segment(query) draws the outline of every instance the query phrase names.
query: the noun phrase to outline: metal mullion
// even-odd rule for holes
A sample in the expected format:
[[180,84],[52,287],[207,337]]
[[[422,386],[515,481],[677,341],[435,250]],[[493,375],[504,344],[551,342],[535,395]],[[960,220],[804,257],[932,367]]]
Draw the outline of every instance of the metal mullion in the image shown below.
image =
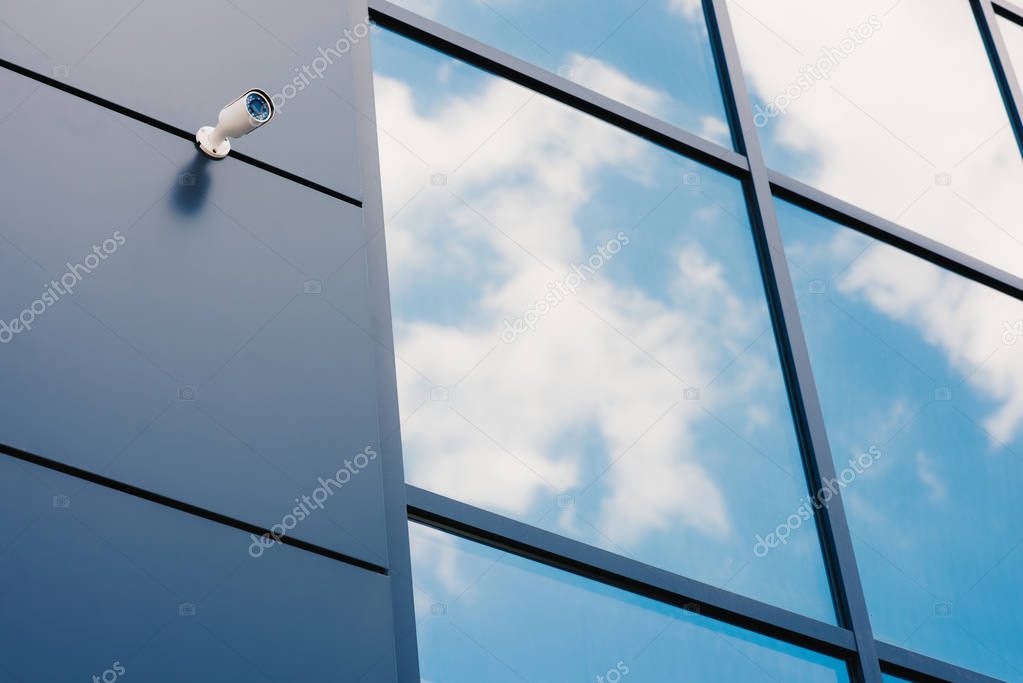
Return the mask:
[[1023,27],[1023,8],[1013,2],[1006,0],[992,0],[992,4],[996,14],[1010,20]]
[[[630,108],[618,102],[463,35],[384,0],[370,0],[370,15],[375,22],[399,34],[533,90],[537,90],[562,103],[589,113],[608,123],[741,179],[748,178],[748,162],[744,156]],[[768,169],[770,181],[778,195],[814,212],[870,235],[952,271],[1017,298],[1023,299],[1023,280],[947,246],[807,185],[779,172]],[[1008,3],[1003,0],[988,0],[993,3],[997,14],[1002,14]],[[1018,21],[1023,22],[1022,9]]]
[[1023,94],[1004,41],[997,23],[996,13],[991,0],[969,0],[1001,95],[1011,124],[1018,147],[1023,154],[1023,112],[1020,108],[1023,103]]
[[882,661],[882,667],[887,673],[914,680],[939,681],[951,681],[957,683],[1005,683],[999,679],[987,676],[919,653],[878,641],[876,644],[878,653]]
[[658,145],[679,153],[736,177],[744,176],[748,170],[745,158],[740,154],[585,87],[467,36],[385,0],[369,0],[369,16],[378,25],[447,55],[458,59],[588,114]]
[[[752,113],[724,0],[704,0],[705,12],[739,153],[729,150],[384,0],[369,0],[370,17],[379,25],[443,53],[528,88],[634,134],[741,179],[745,184],[757,247],[811,489],[820,491],[823,482],[836,476],[773,204],[772,189],[782,198],[1015,298],[1023,299],[1022,279],[765,167],[752,119]],[[818,518],[824,552],[839,612],[849,629],[832,626],[546,532],[496,515],[486,524],[480,522],[491,514],[409,485],[408,492],[410,518],[527,557],[676,604],[683,599],[705,607],[716,618],[852,661],[862,682],[876,683],[881,680],[878,648],[884,648],[885,669],[935,679],[993,681],[989,677],[874,641],[841,496],[834,496]],[[1005,0],[983,0],[997,13],[1023,24],[1023,11]],[[1010,70],[1003,70],[1005,82],[1019,89]],[[608,572],[608,563],[621,569]],[[822,625],[828,636],[816,631]],[[997,64],[1008,64],[1000,55]],[[1014,94],[1013,105],[1022,101]]]
[[[746,188],[754,235],[782,363],[811,489],[815,494],[823,489],[823,482],[835,479],[835,471],[792,284],[784,252],[769,179],[754,122],[752,109],[725,0],[704,0],[704,10],[738,149],[746,154],[750,170]],[[843,621],[854,633],[857,650],[852,660],[856,674],[863,683],[881,683],[881,672],[848,524],[839,493],[818,509],[818,520],[823,550],[839,612]]]
[[784,174],[768,170],[770,183],[775,195],[819,215],[928,261],[944,269],[1023,301],[1023,279],[1000,269],[974,257],[965,254],[943,243],[927,237],[837,198]]
[[855,643],[852,631],[832,625],[635,560],[411,485],[407,485],[408,513],[412,520],[522,557],[724,622],[785,642],[843,659],[855,656]]

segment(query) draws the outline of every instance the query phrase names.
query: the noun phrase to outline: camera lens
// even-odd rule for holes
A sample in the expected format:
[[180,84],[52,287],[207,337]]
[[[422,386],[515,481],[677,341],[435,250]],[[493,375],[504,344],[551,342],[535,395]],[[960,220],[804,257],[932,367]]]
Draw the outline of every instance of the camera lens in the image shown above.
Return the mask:
[[259,122],[264,122],[269,119],[271,111],[269,103],[265,97],[259,93],[255,92],[249,92],[246,97],[246,107],[249,114],[252,118]]

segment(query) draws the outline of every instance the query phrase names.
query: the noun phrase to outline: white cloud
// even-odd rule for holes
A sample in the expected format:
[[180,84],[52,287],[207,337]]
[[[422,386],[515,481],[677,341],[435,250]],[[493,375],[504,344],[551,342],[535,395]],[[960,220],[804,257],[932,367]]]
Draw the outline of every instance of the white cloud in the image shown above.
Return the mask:
[[723,146],[730,146],[730,130],[728,124],[723,120],[719,118],[711,116],[704,116],[700,118],[701,125],[698,134],[703,137],[714,141]]
[[690,20],[702,19],[702,9],[700,0],[668,0],[668,6],[670,10]]
[[982,422],[994,445],[1010,442],[1018,433],[1023,417],[1023,367],[1016,354],[1001,341],[1005,323],[1023,319],[1023,303],[886,246],[874,245],[839,278],[838,285],[843,293],[862,296],[877,310],[918,330],[923,341],[941,349],[950,363],[974,390],[996,402],[999,406]]
[[[800,79],[802,69],[815,63],[825,49],[838,48],[849,32],[875,17],[881,26],[835,65],[828,80],[818,80],[798,97],[773,126],[759,131],[774,140],[780,153],[769,161],[817,187],[1007,270],[1023,275],[1023,229],[1017,217],[1023,212],[1023,166],[968,3],[957,0],[904,0],[896,6],[888,0],[854,2],[794,0],[783,7],[773,0],[744,0],[729,3],[744,66],[752,87],[769,101]],[[935,184],[938,174],[949,174],[950,184]]]
[[947,496],[947,487],[945,483],[937,473],[935,464],[932,458],[927,455],[924,451],[918,451],[915,456],[916,473],[919,480],[927,492],[932,503],[943,503]]
[[[546,282],[564,277],[593,247],[585,243],[579,214],[593,200],[599,174],[611,172],[644,185],[662,153],[634,137],[498,79],[488,79],[480,89],[431,100],[428,108],[417,106],[409,84],[378,75],[376,86],[381,126],[400,140],[414,142],[414,153],[385,134],[381,139],[386,215],[398,215],[388,225],[389,267],[396,300],[404,298],[432,279],[449,276],[460,283],[466,300],[457,323],[396,317],[403,430],[409,481],[460,499],[533,521],[554,505],[557,494],[582,488],[613,459],[625,453],[601,481],[607,492],[594,523],[616,543],[630,545],[685,527],[724,542],[735,531],[726,493],[707,467],[716,456],[696,449],[695,429],[708,415],[679,404],[685,384],[706,386],[713,371],[739,352],[762,330],[763,304],[737,298],[720,262],[694,243],[677,250],[675,283],[656,295],[600,277],[586,282],[582,292],[539,321],[537,330],[509,345],[500,343],[501,320],[518,316],[544,294]],[[742,401],[752,431],[773,413],[762,390],[771,362],[750,350],[735,380],[721,378],[700,404],[711,408]],[[603,92],[655,106],[662,96],[598,60],[576,58],[577,74]],[[432,385],[450,387],[449,401],[429,401]],[[449,173],[445,186],[429,186],[432,172]],[[576,438],[582,432],[594,434],[602,447],[594,451],[593,440]]]
[[[818,80],[790,104],[787,112],[759,133],[774,141],[779,155],[774,160],[813,185],[1012,272],[1023,274],[1023,229],[1018,218],[1023,212],[1023,165],[968,4],[954,0],[867,0],[855,3],[814,0],[793,0],[783,10],[772,0],[746,0],[729,3],[743,62],[752,87],[769,101],[799,79],[802,70],[865,23],[881,24],[835,65],[828,79]],[[1023,420],[1023,367],[999,342],[1004,323],[1022,318],[1018,302],[912,258],[878,246],[859,258],[837,283],[844,293],[862,296],[877,310],[918,330],[924,341],[940,349],[973,388],[999,405],[983,422],[994,443],[1014,439]],[[858,251],[855,236],[845,234],[827,247],[844,263],[852,261]],[[797,265],[804,257],[797,248],[791,256]],[[948,174],[949,185],[938,184],[938,174]]]
[[665,93],[636,81],[617,69],[595,58],[573,53],[568,56],[567,63],[571,70],[572,79],[582,85],[627,104],[632,107],[656,116],[665,116],[665,109],[670,99]]

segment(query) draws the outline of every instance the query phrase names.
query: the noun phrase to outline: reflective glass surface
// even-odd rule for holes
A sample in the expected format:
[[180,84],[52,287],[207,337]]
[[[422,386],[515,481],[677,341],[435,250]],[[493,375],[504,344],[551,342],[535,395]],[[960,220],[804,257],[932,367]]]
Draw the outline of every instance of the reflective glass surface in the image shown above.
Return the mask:
[[541,0],[478,2],[466,0],[400,0],[396,3],[475,38],[639,110],[731,148],[729,130],[700,0]]
[[724,624],[687,610],[673,607],[412,523],[410,527],[422,680],[455,683],[522,681],[687,681],[705,683],[722,681],[828,683],[850,680],[842,662]]
[[[834,619],[807,491],[739,183],[553,102],[391,34],[381,33],[374,44],[388,251],[406,475],[412,484],[823,620]],[[789,552],[777,553],[758,541],[781,527]],[[518,112],[508,120],[493,116],[511,105]]]
[[189,681],[310,681],[357,680],[367,683],[393,683],[394,669],[388,578],[287,546],[274,547],[258,557],[250,556],[250,534],[197,517],[0,455],[0,520],[6,533],[0,543],[0,680],[23,683],[49,683],[55,681],[143,681],[154,683]]
[[1023,681],[1023,571],[1023,517],[1018,498],[1023,479],[1023,303],[785,203],[779,203],[780,219],[833,455],[840,470],[854,453],[873,453],[840,483],[874,630],[879,639],[1009,681]]
[[840,0],[729,0],[729,7],[768,163],[771,167],[892,221],[1019,275],[1023,274],[1023,192],[1023,165],[969,2],[958,0],[865,0],[857,3]]

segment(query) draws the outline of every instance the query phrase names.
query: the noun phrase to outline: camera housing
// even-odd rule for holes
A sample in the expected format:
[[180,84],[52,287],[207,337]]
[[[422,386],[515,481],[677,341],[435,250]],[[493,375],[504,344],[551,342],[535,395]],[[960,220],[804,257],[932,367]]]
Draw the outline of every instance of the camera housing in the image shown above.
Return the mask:
[[221,109],[216,126],[203,126],[196,132],[196,140],[201,150],[209,156],[218,159],[227,156],[231,149],[230,138],[239,138],[253,131],[269,122],[275,114],[274,106],[270,97],[264,90],[254,88],[247,91],[242,95]]

